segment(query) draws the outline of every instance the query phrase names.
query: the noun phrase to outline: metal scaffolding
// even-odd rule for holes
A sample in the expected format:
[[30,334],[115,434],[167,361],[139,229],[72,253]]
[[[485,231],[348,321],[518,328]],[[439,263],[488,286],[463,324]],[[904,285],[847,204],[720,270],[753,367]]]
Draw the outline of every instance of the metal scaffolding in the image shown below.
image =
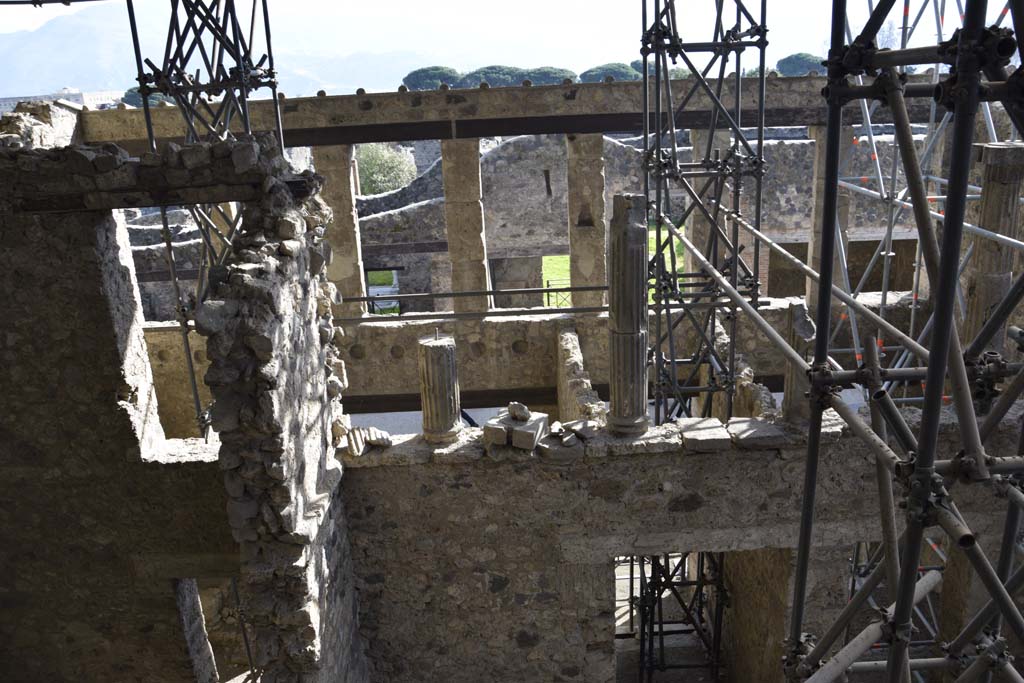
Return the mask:
[[[707,274],[680,262],[683,225],[698,242],[702,254],[756,307],[759,293],[759,246],[755,243],[751,267],[745,260],[738,220],[743,217],[741,199],[744,193],[752,196],[752,226],[760,228],[764,137],[766,18],[766,0],[752,13],[742,0],[717,1],[710,41],[686,42],[679,35],[676,0],[642,0],[643,31],[644,153],[647,224],[653,228],[650,273],[655,324],[650,346],[654,371],[654,412],[657,425],[684,416],[711,415],[714,394],[725,393],[726,413],[731,415],[736,373],[735,339],[737,310]],[[691,130],[692,158],[686,162],[681,150],[677,118],[695,97],[709,101],[712,111],[702,140]],[[755,51],[757,94],[753,102],[743,102],[743,52]],[[673,92],[673,68],[685,68],[691,81],[684,93]],[[692,354],[682,353],[678,333],[692,334],[698,342]],[[755,112],[754,138],[742,125],[751,119],[750,110]],[[717,343],[722,326],[729,333],[724,345]],[[681,190],[686,200],[673,205],[673,195]]]
[[[628,566],[628,575],[616,576],[617,580],[628,580],[628,588],[623,607],[626,612],[621,618],[624,628],[617,630],[616,638],[636,638],[639,644],[638,679],[641,683],[651,683],[660,672],[694,669],[708,669],[712,680],[717,680],[722,666],[721,657],[722,630],[724,611],[728,604],[728,596],[724,584],[724,554],[695,552],[642,556],[627,556],[616,559],[616,566]],[[685,654],[688,643],[680,638],[688,638],[704,652],[702,657]]]
[[[283,153],[283,128],[278,98],[267,0],[254,1],[248,9],[239,9],[234,0],[171,0],[166,43],[159,64],[143,56],[133,0],[126,0],[139,86],[150,149],[155,154],[158,148],[151,109],[151,96],[160,95],[174,102],[185,126],[185,143],[214,142],[234,139],[239,135],[251,135],[253,131],[248,104],[252,91],[269,87],[274,106],[277,140]],[[230,252],[232,241],[241,230],[242,210],[237,204],[195,205],[186,207],[197,227],[202,240],[198,278],[194,292],[187,292],[179,279],[166,207],[160,207],[163,240],[176,302],[176,314],[184,347],[197,423],[201,434],[206,434],[210,423],[209,412],[200,399],[189,339],[189,322],[209,292],[211,269],[223,264]]]
[[[1024,278],[1020,276],[964,351],[955,324],[959,276],[973,252],[960,250],[964,231],[1020,249],[1020,241],[964,221],[966,205],[981,189],[968,184],[976,117],[980,111],[992,140],[996,129],[988,103],[1000,101],[1020,132],[1024,74],[1005,69],[1018,46],[1011,31],[999,25],[1009,14],[1016,28],[1024,27],[1024,2],[1009,2],[994,24],[986,26],[987,2],[972,0],[960,7],[963,25],[948,38],[943,35],[944,1],[924,0],[916,11],[904,0],[899,47],[880,49],[875,39],[897,1],[869,2],[870,18],[856,37],[847,22],[846,0],[834,0],[826,96],[828,111],[818,272],[791,256],[759,229],[763,118],[759,119],[757,149],[750,147],[740,128],[741,110],[722,105],[724,65],[745,41],[762,51],[761,90],[763,94],[764,5],[758,24],[738,1],[735,27],[724,29],[724,2],[719,2],[713,43],[685,44],[678,38],[674,1],[644,3],[645,152],[648,217],[657,241],[650,267],[657,329],[650,354],[655,373],[655,415],[658,423],[691,413],[690,397],[724,390],[730,397],[735,358],[735,318],[740,311],[810,380],[810,424],[790,626],[785,667],[787,678],[827,683],[854,671],[885,671],[889,682],[909,681],[922,670],[948,669],[965,681],[987,679],[996,670],[1011,680],[1023,680],[1011,665],[1000,630],[1004,624],[1024,639],[1024,618],[1010,593],[1024,583],[1024,569],[1013,568],[1023,496],[1018,476],[1024,473],[1024,446],[1015,456],[990,456],[983,446],[1024,388],[1024,370],[988,348],[1024,296]],[[833,625],[817,639],[803,633],[823,412],[832,408],[875,454],[882,541],[871,558],[860,547],[850,602]],[[937,648],[929,597],[941,580],[941,566],[921,571],[922,546],[928,529],[939,528],[975,571],[993,599],[938,656],[910,657],[910,645]],[[809,362],[758,313],[757,256],[762,243],[818,284],[813,359]],[[908,209],[918,232],[914,303],[924,271],[929,279],[933,312],[919,332],[915,314],[908,333],[887,320],[893,232]],[[887,204],[885,231],[862,279],[853,287],[837,220],[840,188],[879,199]],[[957,482],[984,486],[1009,501],[998,565],[992,567],[950,494]],[[681,60],[696,78],[681,107],[700,90],[716,104],[707,138],[695,147],[693,162],[681,161],[668,59]],[[860,140],[843,140],[842,107],[858,105],[878,187],[871,190],[843,175],[840,146]],[[892,605],[827,661],[822,662],[864,606],[871,605],[883,580]],[[878,106],[887,106],[893,121],[895,150],[888,175],[883,173],[871,119]],[[948,398],[957,414],[961,446],[954,459],[937,460],[940,411]],[[891,395],[895,385],[922,382],[922,425],[915,435]],[[906,98],[934,98],[924,146],[918,148],[907,111]],[[847,370],[834,359],[832,343],[848,319],[857,366]],[[882,302],[877,313],[856,299],[879,263],[883,270]],[[698,331],[695,354],[682,358],[671,334],[684,319]],[[937,44],[910,48],[908,44],[929,7],[936,22]],[[925,170],[947,129],[952,129],[947,178]],[[839,396],[840,389],[857,387],[870,397],[870,424]],[[721,310],[731,327],[725,355],[716,346],[717,300],[724,295],[731,305]],[[745,177],[754,179],[756,200],[753,221],[742,215],[739,195]],[[906,66],[936,65],[928,82],[907,82]],[[718,116],[733,135],[727,151],[714,153]],[[669,199],[672,187],[681,187],[691,201],[686,210],[674,212]],[[745,266],[739,231],[753,238],[754,269]],[[686,51],[711,51],[711,65],[698,71]],[[702,293],[711,306],[701,319],[689,307]],[[879,354],[887,340],[900,351],[885,367]],[[833,297],[848,310],[835,330],[832,325]],[[897,493],[907,514],[904,532],[897,534]],[[872,649],[887,653],[887,662],[859,661]],[[692,265],[680,271],[676,245],[682,245]],[[929,637],[912,642],[914,616]],[[700,218],[708,222],[708,236],[694,234]],[[717,89],[706,77],[718,62]],[[741,69],[737,63],[734,95],[739,98]],[[861,338],[858,320],[872,332]],[[944,226],[940,245],[934,222]],[[705,365],[706,378],[691,386]],[[1011,339],[1024,336],[1011,326]]]
[[[1011,680],[1023,680],[1011,665],[1000,629],[1004,624],[1024,639],[1024,617],[1009,593],[1024,582],[1024,569],[1012,570],[1023,496],[1017,477],[1024,472],[1024,451],[1010,457],[989,455],[983,446],[1024,388],[1024,370],[986,350],[1024,294],[1021,277],[994,309],[990,322],[963,350],[956,326],[957,287],[966,208],[976,115],[984,102],[1001,101],[1020,131],[1021,71],[1009,76],[1006,67],[1017,46],[1011,30],[986,25],[986,1],[967,0],[962,28],[934,46],[908,48],[910,1],[904,0],[904,38],[899,49],[879,49],[875,40],[897,0],[886,0],[872,7],[869,19],[856,37],[847,31],[846,0],[834,0],[825,98],[828,106],[820,244],[820,273],[800,263],[801,272],[818,283],[813,359],[808,363],[757,311],[756,281],[744,281],[737,236],[741,229],[776,252],[783,251],[733,206],[716,196],[695,206],[710,219],[712,236],[706,245],[685,234],[667,206],[668,182],[685,180],[688,167],[663,150],[661,133],[675,133],[662,123],[662,90],[667,54],[679,51],[672,39],[651,41],[666,45],[655,73],[654,120],[659,126],[658,142],[648,156],[659,249],[652,267],[658,309],[672,330],[671,306],[662,301],[679,300],[672,239],[682,244],[708,282],[750,320],[810,382],[810,424],[785,674],[792,680],[834,681],[851,670],[872,671],[884,665],[858,661],[877,644],[884,644],[888,657],[884,670],[890,683],[909,680],[912,671],[941,668],[960,674],[960,681],[980,680],[996,670]],[[911,208],[923,265],[931,284],[932,315],[919,338],[907,333],[858,301],[833,265],[841,250],[837,227],[843,107],[850,104],[866,107],[869,100],[889,107],[906,187],[880,184],[892,208],[878,258],[889,259],[894,213]],[[838,619],[816,640],[803,633],[823,412],[832,408],[876,456],[882,545]],[[943,530],[957,553],[961,551],[992,599],[937,657],[909,657],[914,612],[941,582],[940,571],[920,571],[923,543],[930,528]],[[937,184],[945,190],[941,245],[937,237],[921,158],[907,114],[906,98],[931,97],[951,112],[945,125],[952,126],[948,177]],[[998,566],[993,567],[953,500],[954,484],[984,486],[1009,501]],[[844,369],[831,355],[833,296],[849,309],[852,324],[858,316],[874,332],[854,340],[864,348],[854,369]],[[822,661],[884,579],[892,605],[826,661]],[[925,381],[920,429],[915,435],[889,393],[894,383]],[[938,460],[938,433],[947,384],[960,431],[960,450],[951,460]],[[1014,376],[979,424],[972,391],[981,382],[997,383]],[[935,83],[907,83],[899,68],[924,64],[946,64],[950,69]],[[883,368],[877,351],[882,342],[876,333],[884,334],[922,365],[917,368],[899,360]],[[860,387],[871,396],[871,424],[839,396],[840,388]],[[656,10],[656,26],[647,33],[657,38],[674,27],[674,6]],[[653,356],[660,386],[673,386],[659,344]],[[897,533],[895,488],[906,513],[905,531]],[[1024,2],[1010,2],[1014,26],[1024,26]],[[732,226],[732,239],[714,225],[721,216]],[[972,230],[983,237],[1002,239],[989,231]],[[714,248],[716,241],[725,245],[726,259]],[[741,174],[723,174],[736,182]]]

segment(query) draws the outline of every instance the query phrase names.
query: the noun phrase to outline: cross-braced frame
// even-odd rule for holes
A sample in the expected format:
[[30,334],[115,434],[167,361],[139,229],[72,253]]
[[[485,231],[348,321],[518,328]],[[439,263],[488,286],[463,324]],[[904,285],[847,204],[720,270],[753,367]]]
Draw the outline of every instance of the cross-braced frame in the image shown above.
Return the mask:
[[[986,371],[993,380],[1019,370],[1004,362],[979,362],[980,354],[1001,327],[988,325],[963,351],[955,320],[957,288],[976,117],[984,100],[1002,100],[1015,123],[1020,120],[1016,106],[1020,82],[1005,71],[1016,45],[1010,31],[986,24],[986,1],[967,0],[963,27],[949,40],[925,48],[878,49],[875,38],[897,0],[878,3],[857,37],[847,40],[846,0],[834,0],[826,96],[828,107],[825,170],[814,358],[810,364],[789,355],[810,377],[810,428],[786,667],[788,677],[823,683],[841,678],[850,668],[876,666],[857,662],[879,641],[887,646],[886,680],[897,683],[919,668],[947,668],[960,674],[960,681],[978,680],[997,670],[1013,680],[1021,680],[1006,656],[997,616],[1019,636],[1024,638],[1024,620],[1008,589],[1019,516],[1015,498],[1022,498],[1014,476],[1023,470],[1020,455],[996,457],[987,453],[984,444],[1020,392],[1016,379],[979,424],[971,388]],[[929,278],[933,308],[929,349],[872,313],[875,329],[897,333],[903,345],[925,368],[882,368],[875,335],[864,340],[864,358],[855,371],[845,371],[830,356],[832,293],[846,293],[834,283],[843,106],[867,100],[880,101],[890,109],[922,257]],[[879,560],[834,624],[818,640],[807,638],[803,630],[823,412],[832,407],[869,446],[876,457],[882,544]],[[909,658],[914,610],[941,582],[939,571],[919,572],[926,533],[929,528],[940,528],[968,561],[993,600],[950,644],[941,658]],[[906,106],[909,97],[931,97],[951,111],[952,134],[941,244],[936,236],[923,173]],[[956,483],[988,486],[1010,501],[998,567],[992,566],[954,501],[953,490]],[[892,605],[823,664],[823,659],[884,577]],[[925,381],[919,433],[912,432],[883,383],[918,378]],[[958,419],[960,450],[952,460],[938,460],[940,420],[947,384]],[[897,69],[906,65],[947,63],[951,70],[939,84],[909,85]],[[839,388],[856,384],[871,393],[871,426],[837,396]],[[1004,321],[1021,297],[1011,289],[995,312]],[[906,510],[905,530],[897,534],[894,484]],[[1024,20],[1024,4],[1011,2],[1015,21]]]
[[[168,29],[162,58],[158,63],[143,56],[133,0],[126,0],[142,104],[150,149],[155,153],[158,146],[151,109],[151,96],[160,94],[174,102],[184,124],[186,143],[217,142],[252,134],[253,126],[249,110],[249,101],[252,91],[268,87],[274,106],[274,123],[280,149],[284,149],[283,128],[278,99],[267,0],[253,0],[251,7],[240,9],[234,0],[170,0]],[[166,209],[161,207],[162,232],[176,304],[176,316],[181,331],[197,422],[201,433],[205,434],[209,427],[209,411],[201,403],[188,335],[190,321],[206,296],[212,269],[222,264],[230,252],[232,241],[241,229],[242,212],[236,204],[196,205],[185,207],[195,223],[202,240],[198,278],[194,291],[186,291],[179,276]]]
[[[740,238],[741,198],[744,192],[753,197],[753,226],[760,227],[764,132],[766,20],[766,0],[751,12],[741,0],[717,0],[709,42],[685,42],[679,35],[676,0],[643,0],[644,155],[648,224],[654,230],[650,270],[655,325],[651,342],[655,420],[658,424],[684,416],[710,415],[714,394],[725,393],[726,413],[731,415],[735,386],[735,343],[736,308],[692,261],[681,262],[684,231],[698,244],[702,254],[727,275],[731,285],[756,304],[759,291],[758,245],[754,247],[752,266],[747,264]],[[684,161],[676,118],[695,98],[708,102],[711,111],[705,132],[691,131],[692,159]],[[753,101],[744,102],[742,54],[753,51],[757,86]],[[683,330],[697,340],[695,351],[684,356],[676,334]],[[691,80],[682,93],[672,78],[674,68],[686,69]],[[723,324],[730,334],[724,346],[716,343]],[[754,126],[753,140],[745,124]]]

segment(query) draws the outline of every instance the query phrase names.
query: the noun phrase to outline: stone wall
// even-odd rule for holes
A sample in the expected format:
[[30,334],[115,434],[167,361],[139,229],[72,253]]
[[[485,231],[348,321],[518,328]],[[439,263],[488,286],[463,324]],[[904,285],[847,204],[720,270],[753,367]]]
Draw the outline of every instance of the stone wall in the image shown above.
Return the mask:
[[[177,324],[159,323],[146,323],[143,328],[150,364],[152,369],[154,390],[157,397],[159,420],[165,434],[170,438],[193,438],[201,436],[199,431],[180,328]],[[208,386],[202,380],[210,364],[206,354],[206,340],[192,330],[189,334],[189,341],[195,368],[196,386],[199,392],[201,405],[204,409],[212,400]]]
[[[394,446],[344,461],[348,470],[343,482],[360,595],[361,620],[375,680],[408,681],[552,680],[609,681],[614,677],[612,563],[614,556],[700,550],[728,553],[725,570],[738,566],[730,585],[737,591],[727,619],[735,619],[741,630],[730,632],[726,651],[748,659],[732,680],[782,681],[778,642],[785,636],[791,573],[788,561],[798,533],[805,434],[780,429],[771,436],[750,438],[730,428],[724,443],[709,444],[703,427],[665,425],[634,441],[594,435],[573,458],[491,447],[486,453],[477,430],[469,429],[457,444],[434,451],[417,436],[396,436]],[[833,416],[827,422],[819,475],[814,561],[810,578],[807,629],[818,633],[845,604],[846,552],[856,540],[874,540],[878,532],[873,460],[860,441],[841,432]],[[993,516],[989,494],[959,497],[961,508],[971,521]],[[759,551],[765,562],[737,555],[735,551]],[[1013,440],[1010,423],[1000,439]],[[758,672],[747,679],[741,671]]]
[[[322,237],[331,212],[317,196],[298,202],[283,177],[269,177],[262,201],[245,206],[242,233],[235,241],[222,278],[216,282],[212,297],[196,313],[197,330],[208,337],[207,348],[211,363],[205,379],[214,397],[212,422],[222,441],[220,461],[229,498],[228,521],[242,551],[241,579],[247,615],[254,627],[253,656],[266,681],[358,681],[366,679],[361,647],[355,639],[355,616],[344,518],[337,497],[341,468],[330,452],[346,432],[339,397],[345,386],[344,364],[337,359],[330,306],[335,295],[323,272],[330,252]],[[262,155],[275,155],[272,137],[260,138]]]
[[32,149],[57,147],[71,144],[74,138],[80,109],[65,102],[51,102],[29,103],[25,102],[18,104],[12,112],[0,116],[0,147],[23,149]]
[[[566,165],[563,135],[512,137],[481,156],[488,253],[493,257],[564,254],[569,250],[566,222]],[[406,267],[402,293],[431,291],[427,273],[409,272],[424,265],[423,257],[414,264],[406,252],[387,248],[391,245],[430,242],[443,252],[444,224],[443,197],[441,166],[437,162],[406,187],[387,194],[358,198],[364,249],[376,267]],[[770,236],[804,252],[812,227],[815,141],[806,139],[776,139],[765,141],[766,172],[763,189],[762,229]],[[849,229],[853,242],[849,253],[854,282],[858,280],[888,222],[888,209],[882,202],[847,190],[850,201]],[[619,192],[638,192],[642,187],[639,149],[606,137],[604,149],[607,197]],[[858,127],[856,135],[844,144],[853,146],[849,162],[842,175],[865,188],[877,190],[876,168],[868,138]],[[802,277],[776,257],[769,258],[765,248],[762,277],[766,293],[775,296],[790,296],[803,289]],[[912,236],[912,216],[907,211],[899,212],[895,225],[899,258],[893,269],[896,289],[910,289],[914,248],[906,248],[906,239]],[[878,162],[885,175],[889,172],[894,150],[891,133],[875,136]],[[880,289],[882,272],[879,266],[865,291]],[[676,191],[675,204],[681,212],[690,202],[684,192]],[[752,217],[751,195],[744,198],[743,211],[748,218]],[[409,310],[431,310],[425,302],[410,305]],[[681,149],[682,160],[689,160],[692,151],[687,147]]]
[[[433,334],[435,329],[457,338],[460,382],[463,391],[498,389],[553,388],[557,386],[557,338],[564,324],[574,326],[589,376],[595,385],[608,385],[608,340],[606,315],[544,314],[510,317],[496,316],[479,320],[424,320],[402,321],[384,319],[345,325],[346,336],[340,342],[340,356],[349,362],[350,396],[406,395],[416,393],[408,384],[407,378],[416,376],[416,339]],[[751,385],[749,380],[767,376],[782,377],[786,360],[776,347],[766,342],[760,330],[744,315],[737,319],[737,350],[740,356],[740,368],[748,368],[754,377],[741,377],[741,402],[754,416],[766,410],[765,397],[759,387]],[[788,306],[797,298],[763,298],[759,311],[775,329],[785,330]],[[909,327],[910,297],[891,292],[886,318],[902,330]],[[686,323],[677,327],[675,339],[677,351],[695,348],[695,334]],[[860,296],[858,300],[877,312],[880,302],[877,292]],[[849,324],[839,336],[837,344],[849,344]],[[834,307],[833,324],[837,323],[845,308]],[[860,319],[860,334],[869,330],[866,320]]]
[[[0,423],[2,474],[0,481],[0,570],[4,608],[0,614],[0,678],[7,681],[92,680],[180,681],[196,679],[174,586],[182,579],[231,576],[237,570],[237,549],[229,534],[214,448],[197,441],[164,440],[142,329],[142,318],[125,224],[107,210],[51,216],[0,212],[0,291],[6,304],[4,331],[0,343],[4,371],[0,372],[0,390],[7,399]],[[0,149],[0,159],[17,162],[22,153]]]

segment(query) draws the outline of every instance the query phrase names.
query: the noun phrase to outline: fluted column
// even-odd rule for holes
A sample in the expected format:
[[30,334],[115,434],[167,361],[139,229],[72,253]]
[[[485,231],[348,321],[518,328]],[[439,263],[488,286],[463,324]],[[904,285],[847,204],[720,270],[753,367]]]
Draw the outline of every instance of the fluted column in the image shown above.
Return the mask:
[[419,340],[419,371],[423,434],[425,440],[434,443],[445,443],[454,440],[461,429],[461,410],[457,372],[455,340],[451,337],[431,337]]
[[610,409],[607,428],[612,432],[625,435],[643,433],[649,425],[647,409],[647,273],[648,250],[645,203],[641,195],[616,195],[613,201],[608,268],[610,276],[609,290],[610,368]]

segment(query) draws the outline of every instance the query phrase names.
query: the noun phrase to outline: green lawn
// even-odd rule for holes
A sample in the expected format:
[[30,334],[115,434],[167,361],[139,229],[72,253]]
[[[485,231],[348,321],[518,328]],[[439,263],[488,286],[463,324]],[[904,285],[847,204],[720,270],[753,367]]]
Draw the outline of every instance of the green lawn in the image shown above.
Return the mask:
[[[569,255],[557,255],[542,257],[542,269],[543,287],[560,287],[569,285],[570,277]],[[680,241],[675,242],[677,261],[677,269],[682,271],[683,265],[683,256],[685,249]],[[552,295],[548,298],[553,306],[565,307],[569,305],[567,301],[568,296]],[[654,226],[649,229],[648,249],[652,255],[656,249],[656,234]]]
[[556,255],[554,256],[544,256],[542,260],[542,276],[544,281],[544,285],[547,286],[548,281],[556,281],[567,285],[570,278],[569,255]]
[[369,286],[390,286],[394,284],[394,271],[371,271],[366,274]]

